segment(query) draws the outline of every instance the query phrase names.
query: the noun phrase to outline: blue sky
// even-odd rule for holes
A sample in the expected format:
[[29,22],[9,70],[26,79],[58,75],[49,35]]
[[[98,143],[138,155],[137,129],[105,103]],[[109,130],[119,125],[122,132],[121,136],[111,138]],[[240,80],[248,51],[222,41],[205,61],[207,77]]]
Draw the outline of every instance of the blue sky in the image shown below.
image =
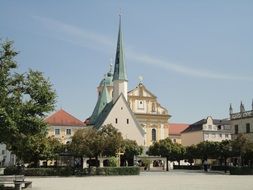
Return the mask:
[[125,60],[129,82],[129,91],[138,85],[138,76],[143,76],[145,86],[158,97],[158,101],[172,114],[171,122],[181,122],[192,123],[210,115],[219,119],[228,117],[229,104],[232,103],[234,111],[239,111],[239,105],[242,100],[246,110],[250,110],[253,96],[253,1],[247,0],[209,0],[203,1],[199,0],[159,1],[143,0],[115,1],[111,0],[103,1],[92,0],[88,1],[46,0],[42,1],[22,0],[0,0],[0,38],[14,40],[16,49],[21,53],[16,58],[21,72],[26,71],[30,68],[42,71],[52,82],[57,93],[57,109],[62,108],[82,120],[91,115],[97,99],[96,87],[109,69],[110,59],[114,61],[118,27],[118,18],[119,10],[122,9],[122,26],[124,38]]

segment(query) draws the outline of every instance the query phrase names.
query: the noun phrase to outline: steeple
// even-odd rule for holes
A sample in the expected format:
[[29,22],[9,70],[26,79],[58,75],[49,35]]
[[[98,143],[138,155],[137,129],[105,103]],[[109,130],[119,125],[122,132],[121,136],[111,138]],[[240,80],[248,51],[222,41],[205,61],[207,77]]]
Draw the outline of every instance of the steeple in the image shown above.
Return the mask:
[[116,53],[115,62],[114,70],[113,81],[118,80],[123,80],[127,81],[127,77],[126,70],[124,62],[123,44],[122,36],[121,25],[121,15],[119,15],[119,26],[118,37]]
[[243,104],[241,100],[240,108],[240,112],[245,112],[245,109]]
[[113,80],[113,103],[115,103],[115,102],[122,93],[127,101],[128,83],[126,71],[124,60],[123,45],[122,35],[121,28],[121,15],[119,15],[119,26],[118,37],[116,53],[114,69]]
[[229,111],[230,115],[234,113],[233,112],[232,104],[230,104]]
[[94,123],[101,112],[107,104],[108,103],[111,101],[111,98],[108,92],[106,85],[106,83],[104,82],[102,91],[98,98],[98,100],[95,107],[91,117],[90,119],[90,123],[93,124],[94,124]]

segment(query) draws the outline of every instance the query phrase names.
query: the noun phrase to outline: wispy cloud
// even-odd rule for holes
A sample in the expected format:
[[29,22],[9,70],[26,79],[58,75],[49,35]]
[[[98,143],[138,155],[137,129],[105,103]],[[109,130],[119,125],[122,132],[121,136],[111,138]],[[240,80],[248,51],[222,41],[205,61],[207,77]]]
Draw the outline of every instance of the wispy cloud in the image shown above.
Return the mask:
[[[108,51],[108,49],[115,50],[115,41],[107,37],[97,33],[81,28],[68,24],[64,23],[60,21],[49,18],[35,16],[32,18],[39,22],[43,25],[49,30],[50,30],[52,35],[59,40],[63,41],[83,47],[91,49],[98,51],[104,51],[102,52]],[[232,74],[224,73],[196,68],[190,68],[181,64],[175,63],[165,60],[163,60],[155,56],[148,55],[144,53],[140,53],[126,48],[127,50],[127,59],[135,61],[138,63],[146,64],[150,65],[173,72],[176,72],[183,75],[194,77],[210,79],[234,80],[253,81],[253,76],[240,76]]]

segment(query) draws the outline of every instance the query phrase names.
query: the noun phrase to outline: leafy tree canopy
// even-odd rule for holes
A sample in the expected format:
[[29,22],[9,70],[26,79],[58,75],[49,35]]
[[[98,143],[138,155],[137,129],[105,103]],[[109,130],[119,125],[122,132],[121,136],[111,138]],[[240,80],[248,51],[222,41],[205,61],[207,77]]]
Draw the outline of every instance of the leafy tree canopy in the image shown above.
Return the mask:
[[39,139],[46,136],[47,132],[47,125],[44,121],[44,117],[48,112],[53,111],[55,102],[56,95],[49,80],[44,78],[42,72],[30,70],[25,73],[16,73],[17,64],[15,60],[15,57],[18,53],[13,49],[13,42],[7,41],[0,44],[0,127],[1,131],[0,136],[0,142],[6,144],[10,150],[22,159],[25,159],[26,155],[21,152],[27,151],[22,148],[29,148],[28,144],[34,140],[32,139]]

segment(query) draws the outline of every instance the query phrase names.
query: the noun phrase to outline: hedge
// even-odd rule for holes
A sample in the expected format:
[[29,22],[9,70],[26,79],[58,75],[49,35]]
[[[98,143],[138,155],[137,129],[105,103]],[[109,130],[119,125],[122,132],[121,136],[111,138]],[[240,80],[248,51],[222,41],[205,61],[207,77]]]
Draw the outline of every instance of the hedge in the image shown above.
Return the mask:
[[49,168],[22,168],[22,169],[15,167],[7,167],[4,171],[4,175],[17,175],[17,174],[21,175],[30,176],[69,176],[74,174],[74,170],[72,168],[68,167]]
[[27,176],[70,176],[74,175],[79,176],[100,175],[104,175],[108,176],[115,175],[139,175],[140,173],[140,168],[138,167],[104,167],[98,168],[94,167],[81,169],[75,170],[69,167],[53,168],[28,168],[20,169],[16,167],[7,167],[4,171],[4,175],[14,175],[21,174]]
[[216,165],[212,166],[211,165],[211,170],[216,171],[223,171],[231,169],[230,168],[230,166],[224,166],[226,165],[218,166],[214,166]]
[[247,167],[230,167],[230,174],[233,175],[253,175],[253,168]]
[[193,170],[201,170],[202,168],[202,166],[198,165],[173,165],[173,169],[178,169]]

